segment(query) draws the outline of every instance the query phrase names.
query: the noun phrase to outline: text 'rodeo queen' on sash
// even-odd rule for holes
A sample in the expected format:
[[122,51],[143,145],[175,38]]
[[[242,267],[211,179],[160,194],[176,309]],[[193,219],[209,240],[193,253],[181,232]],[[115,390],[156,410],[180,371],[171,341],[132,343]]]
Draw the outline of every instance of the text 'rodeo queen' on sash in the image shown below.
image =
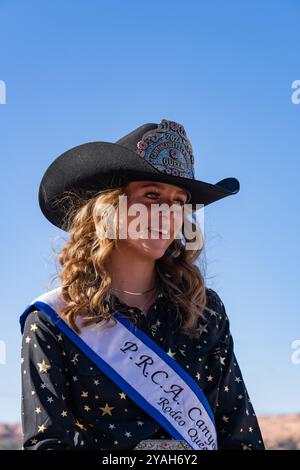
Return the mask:
[[118,386],[139,406],[144,410],[168,432],[173,438],[186,441],[193,450],[217,450],[217,436],[213,412],[201,388],[184,369],[147,335],[129,320],[117,312],[113,314],[116,322],[115,326],[113,320],[108,321],[113,327],[90,325],[82,329],[79,335],[59,316],[59,310],[64,304],[61,295],[60,287],[38,297],[31,302],[20,317],[21,331],[23,331],[26,318],[34,306],[46,314],[52,321],[85,355]]

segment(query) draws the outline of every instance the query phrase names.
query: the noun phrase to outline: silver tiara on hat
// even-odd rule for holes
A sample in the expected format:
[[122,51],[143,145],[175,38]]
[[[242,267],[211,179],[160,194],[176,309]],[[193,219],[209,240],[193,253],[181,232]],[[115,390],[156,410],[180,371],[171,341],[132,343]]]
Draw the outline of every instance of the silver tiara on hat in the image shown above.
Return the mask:
[[190,179],[194,179],[194,159],[192,146],[186,134],[184,127],[180,124],[176,122],[162,119],[157,128],[147,131],[137,143],[137,154],[154,167],[161,172],[166,174]]

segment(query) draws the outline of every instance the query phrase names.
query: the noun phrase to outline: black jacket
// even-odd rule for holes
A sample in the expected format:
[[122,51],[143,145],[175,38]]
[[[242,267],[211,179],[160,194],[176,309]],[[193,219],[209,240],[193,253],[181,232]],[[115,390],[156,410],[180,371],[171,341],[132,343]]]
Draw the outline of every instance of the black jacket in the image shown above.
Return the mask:
[[[144,438],[172,438],[164,429],[138,406],[117,386],[80,350],[53,324],[45,314],[35,309],[27,316],[22,341],[22,411],[23,443],[24,449],[95,449],[100,450],[131,449]],[[177,331],[174,306],[167,294],[163,291],[150,308],[146,317],[141,314],[140,310],[117,301],[118,312],[128,312],[137,319],[139,328],[146,333],[183,367],[200,386],[207,398],[215,416],[219,449],[265,449],[255,413],[251,404],[233,348],[233,341],[229,327],[229,322],[223,303],[215,291],[207,288],[207,306],[214,311],[206,314],[206,325],[199,339],[193,339]]]

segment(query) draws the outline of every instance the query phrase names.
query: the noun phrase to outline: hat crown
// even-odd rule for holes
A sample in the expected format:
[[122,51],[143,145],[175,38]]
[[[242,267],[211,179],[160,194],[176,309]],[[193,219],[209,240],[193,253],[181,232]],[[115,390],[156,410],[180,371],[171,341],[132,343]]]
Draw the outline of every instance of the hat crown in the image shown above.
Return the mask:
[[153,167],[160,172],[168,175],[177,176],[190,179],[194,179],[194,159],[192,145],[188,138],[185,130],[182,124],[172,121],[163,118],[159,124],[153,123],[144,124],[120,139],[116,143],[134,151],[137,155],[145,160]]

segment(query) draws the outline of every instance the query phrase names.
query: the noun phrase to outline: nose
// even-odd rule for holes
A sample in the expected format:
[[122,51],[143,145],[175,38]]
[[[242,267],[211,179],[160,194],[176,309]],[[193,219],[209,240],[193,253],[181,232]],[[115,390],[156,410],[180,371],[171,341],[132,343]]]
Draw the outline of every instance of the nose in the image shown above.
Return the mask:
[[161,198],[160,204],[167,204],[168,206],[172,206],[173,202],[171,197],[167,196],[165,196]]
[[[161,207],[153,207],[151,211],[151,216],[149,212],[149,223],[156,227],[162,231],[167,231],[172,237],[175,230],[175,221],[178,217],[174,211],[170,209],[169,203],[166,208],[166,206]],[[179,207],[175,205],[175,211]],[[162,202],[161,201],[160,206],[161,206]]]

